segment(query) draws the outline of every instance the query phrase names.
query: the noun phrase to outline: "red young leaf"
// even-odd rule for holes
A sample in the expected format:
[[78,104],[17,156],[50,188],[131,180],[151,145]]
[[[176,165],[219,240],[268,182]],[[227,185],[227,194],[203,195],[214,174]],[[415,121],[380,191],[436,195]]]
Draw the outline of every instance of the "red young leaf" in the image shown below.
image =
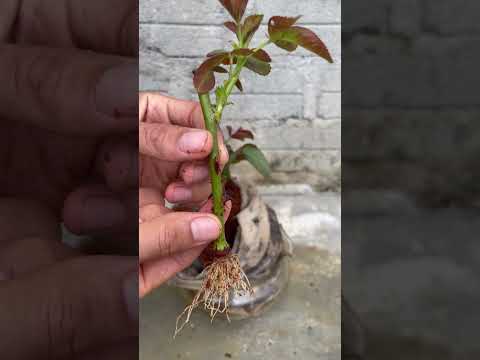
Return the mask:
[[242,128],[237,129],[234,133],[229,136],[234,139],[240,140],[242,141],[246,139],[250,139],[254,140],[254,136],[252,132],[249,130]]
[[207,93],[214,88],[215,84],[215,78],[213,73],[213,69],[222,63],[222,61],[229,55],[226,53],[224,54],[219,54],[211,57],[204,61],[194,73],[194,85],[199,93]]
[[245,12],[248,2],[248,0],[219,0],[221,3],[227,10],[230,14],[236,21],[238,24],[242,18]]
[[333,63],[333,60],[327,48],[321,39],[312,31],[303,27],[295,26],[291,28],[297,34],[298,38],[298,44],[308,50],[314,53],[331,63]]
[[268,53],[262,49],[256,51],[254,55],[252,56],[259,60],[265,62],[270,63],[272,60]]
[[225,27],[235,34],[236,34],[237,30],[237,26],[234,22],[230,21],[226,22],[224,24]]
[[241,56],[245,57],[251,55],[253,52],[253,50],[244,48],[240,48],[242,49],[237,49],[231,52],[232,55],[235,56]]
[[228,71],[224,68],[220,66],[217,66],[213,68],[213,71],[219,73],[228,73]]
[[243,86],[240,80],[237,80],[236,84],[235,85],[242,93],[243,91]]
[[226,52],[226,51],[222,49],[217,49],[219,50],[214,50],[210,52],[205,56],[210,57],[211,57],[219,55],[228,54],[228,52]]
[[269,21],[268,28],[270,39],[278,46],[290,52],[296,50],[298,46],[300,46],[316,54],[331,63],[333,62],[332,58],[327,48],[320,38],[312,31],[306,28],[298,26],[293,26],[300,17],[292,18],[274,16]]
[[251,15],[245,19],[244,24],[242,27],[242,31],[244,36],[247,43],[249,43],[261,24],[261,23],[263,19],[263,15]]
[[295,24],[301,17],[302,16],[292,17],[273,16],[273,17],[269,19],[268,25],[268,29],[270,37],[274,37],[275,32],[280,31],[280,30],[289,28]]
[[[230,57],[228,56],[223,60],[222,64],[225,65],[230,65]],[[232,61],[233,64],[236,64],[237,62],[236,58],[233,58]]]

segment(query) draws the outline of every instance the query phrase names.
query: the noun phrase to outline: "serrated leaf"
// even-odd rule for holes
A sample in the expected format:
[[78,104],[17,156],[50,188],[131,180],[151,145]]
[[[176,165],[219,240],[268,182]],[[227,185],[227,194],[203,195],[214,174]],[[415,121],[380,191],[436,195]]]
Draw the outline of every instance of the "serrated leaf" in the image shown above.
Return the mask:
[[234,22],[230,21],[228,21],[224,23],[224,26],[229,30],[235,34],[237,33],[237,26]]
[[195,70],[193,82],[195,87],[200,94],[207,93],[212,90],[215,86],[215,77],[213,71],[214,68],[221,64],[224,59],[229,54],[219,54],[211,57],[207,59]]
[[254,57],[259,60],[261,61],[270,63],[272,60],[268,53],[262,49],[260,49],[255,52],[253,56]]
[[252,144],[247,144],[239,148],[235,153],[236,155],[234,164],[246,159],[257,171],[265,177],[270,177],[271,171],[269,164],[267,160],[264,155],[258,147]]
[[254,57],[249,57],[245,65],[245,67],[254,72],[260,75],[264,76],[268,75],[271,71],[271,66],[268,62],[261,61]]
[[298,39],[298,45],[312,52],[326,60],[330,63],[333,63],[333,60],[329,52],[329,51],[324,43],[314,32],[309,29],[303,27],[295,26],[291,28],[297,35]]
[[245,38],[245,40],[247,44],[249,43],[260,26],[264,16],[262,15],[251,15],[246,18],[242,27],[242,32]]
[[213,68],[213,71],[219,73],[229,73],[227,72],[229,71],[224,68],[220,66],[217,66]]
[[254,140],[254,136],[252,132],[249,130],[248,130],[241,127],[234,132],[235,133],[230,133],[230,137],[237,140],[243,141],[246,139],[250,139]]
[[243,86],[240,80],[237,80],[236,84],[235,85],[238,89],[239,91],[243,92]]
[[230,14],[236,21],[238,23],[240,22],[245,12],[248,2],[248,0],[219,0],[221,4],[225,7]]

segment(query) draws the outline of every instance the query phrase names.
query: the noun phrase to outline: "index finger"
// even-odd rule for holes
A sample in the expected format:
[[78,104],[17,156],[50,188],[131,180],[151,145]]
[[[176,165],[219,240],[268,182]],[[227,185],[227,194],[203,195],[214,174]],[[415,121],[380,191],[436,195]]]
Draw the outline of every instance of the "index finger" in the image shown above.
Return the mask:
[[141,92],[139,100],[139,115],[140,122],[167,123],[184,127],[204,129],[205,127],[202,111],[199,103],[194,101],[182,100],[163,95],[163,94],[148,92]]
[[16,21],[14,37],[20,43],[67,47],[77,47],[111,54],[132,56],[138,54],[138,22],[139,12],[137,0],[106,0],[86,1],[68,0],[64,1],[52,0],[21,1]]

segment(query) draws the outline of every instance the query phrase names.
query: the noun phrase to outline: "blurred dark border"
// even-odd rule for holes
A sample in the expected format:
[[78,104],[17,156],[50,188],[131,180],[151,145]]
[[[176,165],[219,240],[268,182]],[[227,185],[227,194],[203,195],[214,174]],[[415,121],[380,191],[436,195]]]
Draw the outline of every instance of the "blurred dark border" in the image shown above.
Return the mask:
[[[478,95],[480,52],[479,1],[419,0],[381,0],[365,1],[343,0],[342,5],[342,258],[343,295],[364,329],[366,347],[362,356],[366,359],[475,359],[480,357],[478,338],[480,289],[479,285],[480,175],[479,159],[480,99]],[[344,338],[343,344],[356,343]]]

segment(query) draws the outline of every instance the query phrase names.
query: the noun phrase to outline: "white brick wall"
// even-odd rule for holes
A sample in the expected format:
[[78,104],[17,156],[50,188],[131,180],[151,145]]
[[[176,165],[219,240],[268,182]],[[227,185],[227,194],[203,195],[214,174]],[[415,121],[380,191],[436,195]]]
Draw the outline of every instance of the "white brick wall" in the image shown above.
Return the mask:
[[[274,47],[267,49],[273,58],[273,71],[268,77],[260,77],[246,70],[242,76],[245,94],[236,93],[231,98],[235,106],[229,107],[225,113],[225,124],[248,127],[257,133],[258,142],[272,162],[274,171],[283,175],[277,178],[287,182],[293,177],[284,177],[285,173],[307,172],[316,175],[308,178],[325,186],[326,179],[338,181],[340,156],[341,112],[340,104],[341,76],[340,68],[341,42],[341,0],[275,0],[250,0],[247,13],[261,13],[265,15],[264,23],[257,34],[259,40],[266,31],[266,24],[271,15],[303,15],[301,23],[315,31],[325,41],[336,63],[331,65],[303,50],[290,54]],[[140,89],[145,90],[159,90],[181,98],[196,98],[193,88],[191,71],[198,66],[205,54],[214,49],[223,48],[233,36],[221,24],[228,19],[228,14],[216,0],[140,0]]]

